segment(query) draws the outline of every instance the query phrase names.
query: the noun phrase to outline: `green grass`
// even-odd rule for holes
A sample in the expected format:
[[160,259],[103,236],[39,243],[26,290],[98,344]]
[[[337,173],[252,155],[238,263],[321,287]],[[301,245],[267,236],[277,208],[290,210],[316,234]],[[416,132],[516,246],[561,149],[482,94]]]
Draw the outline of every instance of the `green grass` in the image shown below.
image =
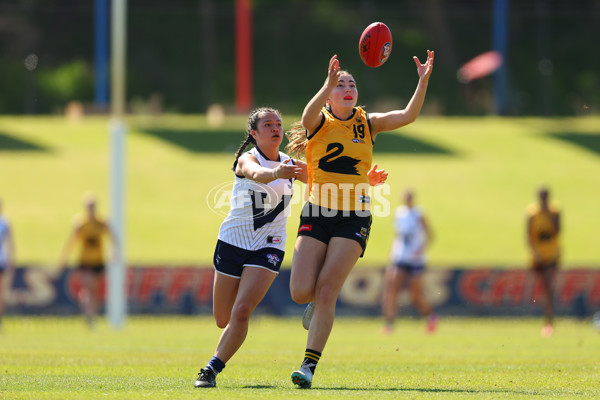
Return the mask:
[[[597,244],[600,222],[600,144],[600,117],[550,119],[528,118],[461,118],[421,117],[417,122],[393,133],[383,133],[375,146],[375,161],[390,172],[390,192],[386,199],[391,209],[398,205],[403,188],[410,186],[417,191],[416,201],[425,208],[436,234],[430,253],[431,264],[437,267],[468,266],[492,266],[523,267],[527,259],[524,235],[525,208],[534,200],[537,187],[543,183],[551,187],[554,198],[563,208],[565,266],[598,266],[600,255]],[[244,136],[246,121],[245,116],[228,118],[223,126],[211,129],[203,116],[171,116],[157,118],[143,117],[129,119],[127,140],[126,257],[130,264],[183,263],[210,265],[221,217],[210,211],[206,201],[210,188],[231,180],[232,153]],[[80,211],[82,195],[88,190],[99,194],[101,212],[109,213],[109,140],[107,119],[98,117],[71,124],[62,117],[0,117],[0,195],[4,200],[4,210],[13,222],[17,243],[19,264],[55,265],[75,214]],[[386,263],[392,238],[392,216],[375,217],[366,257],[359,261],[358,267],[382,266]],[[283,264],[289,267],[301,203],[301,193],[297,193],[288,231],[288,254]],[[284,116],[285,123],[291,123],[295,117]]]
[[331,337],[317,370],[313,387],[309,392],[295,389],[288,378],[291,371],[299,366],[305,348],[306,334],[297,318],[281,319],[257,316],[252,320],[247,341],[218,378],[218,388],[206,390],[193,389],[193,382],[200,367],[204,366],[212,354],[220,333],[210,317],[186,318],[131,317],[121,331],[113,331],[101,322],[95,331],[89,331],[80,318],[5,317],[0,338],[0,398],[13,399],[262,399],[308,398],[337,399],[344,397],[363,399],[482,399],[596,399],[600,397],[599,336],[589,321],[558,319],[555,336],[543,339],[539,333],[540,319],[478,319],[462,318],[442,319],[437,334],[425,336],[423,321],[416,319],[400,319],[392,336],[383,336],[379,333],[380,319],[337,318]]

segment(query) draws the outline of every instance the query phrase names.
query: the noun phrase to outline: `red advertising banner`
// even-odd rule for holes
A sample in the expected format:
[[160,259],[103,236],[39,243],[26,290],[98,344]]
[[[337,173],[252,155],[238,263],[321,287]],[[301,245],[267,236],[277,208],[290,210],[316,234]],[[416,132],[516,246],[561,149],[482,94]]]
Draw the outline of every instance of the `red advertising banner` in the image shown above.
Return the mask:
[[[491,268],[443,270],[431,268],[424,274],[424,285],[427,298],[439,313],[450,315],[536,315],[541,313],[543,299],[540,285],[530,271],[521,269],[495,269]],[[162,267],[130,267],[127,271],[128,312],[132,314],[195,314],[212,313],[213,267]],[[4,299],[8,314],[69,314],[78,313],[77,298],[82,286],[81,278],[75,271],[57,272],[43,268],[23,267],[4,274]],[[600,309],[600,269],[581,269],[560,270],[556,280],[555,304],[558,315],[587,316]],[[362,315],[379,315],[384,275],[382,269],[355,269],[348,278],[339,297],[337,310],[339,314]],[[292,302],[289,292],[290,270],[282,270],[259,307],[262,312],[283,315],[300,313],[303,307]],[[413,312],[407,293],[403,293],[398,299],[407,314]],[[106,284],[101,290],[106,294]]]

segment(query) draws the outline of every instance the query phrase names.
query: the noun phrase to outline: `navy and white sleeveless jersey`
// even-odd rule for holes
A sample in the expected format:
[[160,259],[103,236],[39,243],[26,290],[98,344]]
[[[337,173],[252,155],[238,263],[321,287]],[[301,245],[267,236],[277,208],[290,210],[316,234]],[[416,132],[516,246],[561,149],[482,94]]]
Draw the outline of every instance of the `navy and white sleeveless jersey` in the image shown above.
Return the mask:
[[5,268],[8,263],[8,256],[7,251],[4,247],[6,238],[9,233],[9,226],[8,221],[4,218],[0,216],[0,269]]
[[421,263],[425,262],[423,254],[417,255],[417,252],[424,246],[426,239],[424,228],[422,221],[422,212],[420,208],[416,207],[410,208],[402,204],[396,211],[394,223],[395,239],[393,244],[392,257],[392,261],[399,263],[405,262],[408,263]]
[[[257,182],[248,178],[235,175],[229,212],[222,224],[219,231],[218,239],[234,246],[244,249],[253,251],[267,247],[274,248],[285,251],[286,233],[286,225],[293,188],[293,179],[277,179],[266,184]],[[279,151],[279,160],[275,161],[267,159],[261,151],[255,147],[247,152],[256,157],[261,167],[274,168],[291,157]]]

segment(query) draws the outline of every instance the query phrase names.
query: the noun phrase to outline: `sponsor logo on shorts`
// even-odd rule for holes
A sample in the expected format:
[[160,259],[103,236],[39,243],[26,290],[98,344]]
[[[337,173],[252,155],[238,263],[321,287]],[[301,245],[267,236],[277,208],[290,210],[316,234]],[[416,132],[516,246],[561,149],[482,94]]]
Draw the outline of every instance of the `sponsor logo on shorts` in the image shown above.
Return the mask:
[[368,231],[367,228],[363,227],[361,227],[360,234],[361,236],[366,237],[368,235]]
[[300,226],[298,231],[300,232],[305,231],[312,231],[312,225],[308,224],[305,224]]
[[268,262],[271,263],[276,266],[280,261],[280,258],[275,254],[267,254]]
[[355,234],[357,237],[362,239],[364,237],[360,234],[362,233],[356,232],[355,233]]

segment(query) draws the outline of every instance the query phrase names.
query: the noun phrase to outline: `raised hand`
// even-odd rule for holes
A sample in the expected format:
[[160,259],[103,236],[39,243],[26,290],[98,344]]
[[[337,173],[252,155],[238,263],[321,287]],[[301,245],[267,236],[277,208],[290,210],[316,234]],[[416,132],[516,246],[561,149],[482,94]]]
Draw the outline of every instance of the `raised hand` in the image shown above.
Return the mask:
[[421,64],[419,58],[415,56],[413,58],[417,67],[417,71],[419,76],[421,80],[427,81],[428,80],[433,68],[434,55],[434,51],[427,50],[428,55],[425,64]]
[[325,85],[329,88],[334,88],[337,84],[340,74],[341,69],[339,64],[339,60],[337,59],[337,55],[334,55],[330,60],[328,70],[328,76],[326,80]]

